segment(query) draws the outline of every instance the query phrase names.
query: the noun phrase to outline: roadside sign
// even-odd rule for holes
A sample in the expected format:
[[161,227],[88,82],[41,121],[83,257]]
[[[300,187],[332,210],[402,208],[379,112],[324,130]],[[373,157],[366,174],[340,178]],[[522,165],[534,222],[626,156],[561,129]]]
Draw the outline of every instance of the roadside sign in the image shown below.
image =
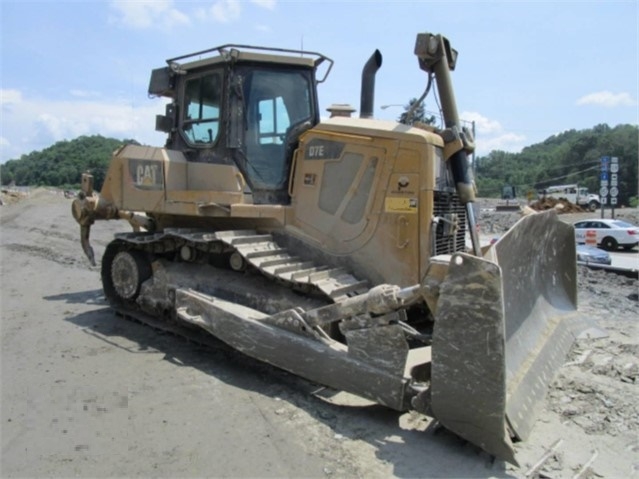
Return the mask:
[[588,245],[596,246],[597,244],[597,237],[596,230],[587,230],[585,234],[585,244]]
[[[617,157],[602,156],[600,159],[600,190],[601,218],[604,218],[604,206],[610,204],[612,211],[612,218],[614,218],[615,205],[617,205],[619,190],[618,191],[619,173],[619,158]],[[610,195],[610,202],[608,203],[608,195]]]

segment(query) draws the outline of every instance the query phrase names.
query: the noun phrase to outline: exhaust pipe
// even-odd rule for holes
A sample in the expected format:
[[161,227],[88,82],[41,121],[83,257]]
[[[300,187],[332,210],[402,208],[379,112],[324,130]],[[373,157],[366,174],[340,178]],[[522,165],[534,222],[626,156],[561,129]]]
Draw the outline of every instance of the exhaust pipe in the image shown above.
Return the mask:
[[362,74],[361,99],[360,104],[360,118],[373,118],[374,103],[375,75],[382,64],[382,55],[379,50],[376,50],[363,67]]

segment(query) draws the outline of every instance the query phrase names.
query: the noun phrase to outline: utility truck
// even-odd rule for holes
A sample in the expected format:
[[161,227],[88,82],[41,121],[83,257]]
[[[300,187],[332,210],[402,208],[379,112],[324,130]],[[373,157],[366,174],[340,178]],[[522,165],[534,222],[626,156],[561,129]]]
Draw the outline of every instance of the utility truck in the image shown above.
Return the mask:
[[589,193],[588,188],[579,186],[578,184],[568,184],[564,185],[556,185],[547,187],[539,192],[539,199],[548,198],[564,199],[574,204],[593,212],[600,207],[601,203],[599,195]]

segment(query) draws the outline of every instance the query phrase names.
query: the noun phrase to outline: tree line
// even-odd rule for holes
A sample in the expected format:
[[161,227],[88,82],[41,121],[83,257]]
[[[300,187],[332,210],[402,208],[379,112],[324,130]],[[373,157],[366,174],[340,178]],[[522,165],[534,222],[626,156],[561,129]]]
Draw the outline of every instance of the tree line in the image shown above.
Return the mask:
[[94,175],[94,185],[98,191],[101,187],[113,153],[117,149],[126,144],[137,144],[136,140],[121,140],[96,136],[82,136],[70,141],[61,141],[41,151],[36,151],[23,155],[18,159],[10,160],[0,166],[0,181],[2,185],[37,186],[51,186],[65,188],[79,188],[82,173],[89,171]]
[[598,193],[600,188],[601,160],[602,156],[617,157],[619,162],[618,185],[619,192],[618,199],[619,205],[628,205],[637,203],[639,143],[639,127],[632,125],[619,125],[613,128],[604,123],[583,131],[571,130],[549,137],[545,141],[526,147],[519,153],[510,153],[502,151],[491,151],[487,156],[477,157],[475,165],[475,175],[480,197],[499,197],[504,184],[515,186],[518,193],[524,198],[529,191],[536,192],[553,185],[568,184],[576,184],[587,187],[591,193]]
[[[639,144],[639,128],[633,125],[620,125],[612,128],[604,123],[587,130],[571,130],[549,137],[545,141],[526,147],[519,153],[512,153],[496,150],[475,160],[475,175],[480,197],[499,197],[504,185],[514,185],[520,196],[524,197],[528,191],[539,191],[551,185],[576,183],[588,187],[591,192],[598,192],[600,185],[600,160],[602,156],[619,157],[619,204],[627,205],[637,201]],[[53,186],[65,188],[79,188],[82,172],[90,171],[94,176],[96,189],[100,189],[113,152],[125,144],[137,144],[136,140],[121,140],[96,136],[80,136],[74,140],[57,142],[49,148],[24,155],[18,159],[8,161],[0,167],[0,182],[4,185],[14,184],[24,186]],[[417,108],[414,118],[424,122],[431,121],[422,109]]]

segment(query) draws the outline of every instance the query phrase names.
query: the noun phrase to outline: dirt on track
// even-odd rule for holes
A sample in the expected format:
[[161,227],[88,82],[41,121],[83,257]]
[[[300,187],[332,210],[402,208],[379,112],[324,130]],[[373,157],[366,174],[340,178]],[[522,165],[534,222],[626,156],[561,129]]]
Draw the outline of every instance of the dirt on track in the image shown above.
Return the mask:
[[[115,316],[105,303],[97,268],[89,267],[79,245],[79,228],[70,216],[70,201],[60,192],[39,189],[20,201],[0,207],[1,321],[1,477],[527,477],[565,478],[583,472],[582,477],[630,477],[639,475],[639,409],[637,405],[639,374],[638,300],[637,281],[599,271],[579,268],[580,310],[593,325],[590,338],[580,339],[554,381],[529,441],[515,445],[521,468],[499,462],[414,412],[402,414],[318,386],[224,348],[211,349]],[[115,232],[129,230],[123,222],[103,222],[92,227],[92,243],[99,258]],[[554,443],[558,445],[539,468],[531,471]]]

